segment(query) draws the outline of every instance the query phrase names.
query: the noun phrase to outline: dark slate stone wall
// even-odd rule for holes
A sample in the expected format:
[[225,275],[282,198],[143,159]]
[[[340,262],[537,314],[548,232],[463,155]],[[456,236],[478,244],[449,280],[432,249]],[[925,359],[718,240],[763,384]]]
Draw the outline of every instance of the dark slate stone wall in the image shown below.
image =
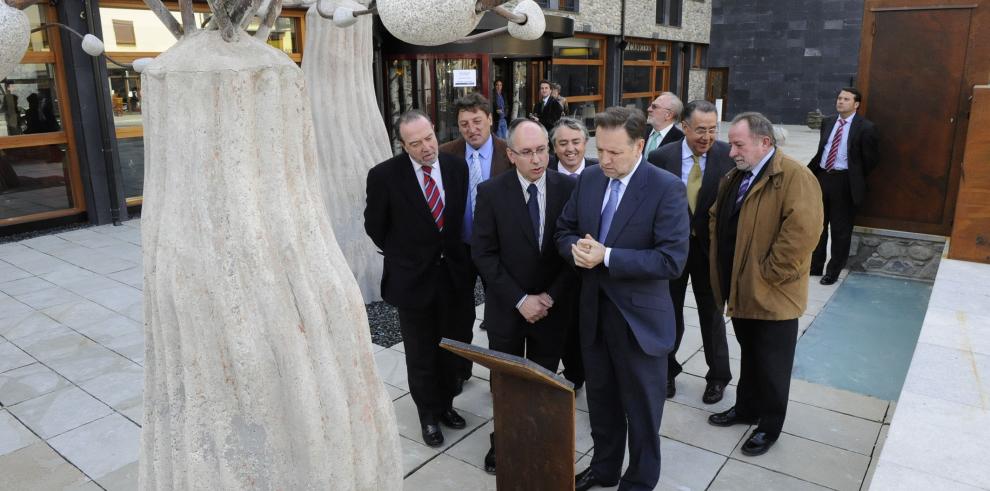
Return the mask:
[[834,101],[838,89],[855,81],[856,76],[864,5],[862,0],[713,0],[711,42],[708,54],[708,67],[729,67],[729,93],[726,116],[731,117],[740,112],[752,110],[764,113],[775,123],[804,124],[808,112],[819,108],[825,114],[834,113]]

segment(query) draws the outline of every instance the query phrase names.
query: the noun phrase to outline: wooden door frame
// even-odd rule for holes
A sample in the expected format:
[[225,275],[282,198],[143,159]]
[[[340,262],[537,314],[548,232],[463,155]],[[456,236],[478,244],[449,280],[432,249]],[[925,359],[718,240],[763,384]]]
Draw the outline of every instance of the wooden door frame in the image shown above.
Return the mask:
[[[936,224],[872,217],[857,217],[856,224],[870,227],[900,230],[947,236],[951,234],[952,225],[958,194],[963,156],[969,120],[970,103],[975,85],[985,84],[990,73],[990,56],[980,54],[982,47],[990,46],[990,0],[866,0],[864,6],[858,73],[859,90],[864,94],[869,94],[870,70],[877,13],[884,12],[930,10],[972,9],[970,36],[968,42],[955,122],[955,128],[952,140],[952,152],[944,207],[941,222]],[[862,101],[859,112],[869,119],[869,97]],[[879,128],[881,134],[888,138],[893,136],[891,128]]]

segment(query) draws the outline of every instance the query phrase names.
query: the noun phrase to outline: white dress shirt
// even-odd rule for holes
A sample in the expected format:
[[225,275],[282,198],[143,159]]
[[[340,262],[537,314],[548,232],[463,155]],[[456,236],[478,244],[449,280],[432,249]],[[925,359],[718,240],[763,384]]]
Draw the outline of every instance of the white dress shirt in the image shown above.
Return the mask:
[[[442,180],[442,176],[439,167],[439,159],[432,164],[432,170],[430,176],[434,181],[436,186],[440,193],[440,196],[446,207],[446,201],[444,188]],[[425,173],[422,169],[423,166],[410,158],[418,181],[418,183],[426,199],[426,189],[424,183],[424,177]]]
[[[619,180],[622,184],[617,197],[616,212],[617,213],[621,201],[632,177],[634,175],[642,161],[642,153],[637,158],[637,162],[631,171]],[[600,213],[603,212],[608,201],[611,189],[611,184],[614,179],[609,179],[608,184],[606,187],[605,194],[603,199]],[[604,260],[605,267],[608,267],[612,248],[606,246]],[[600,236],[600,242],[604,243],[605,238]],[[614,214],[613,216],[613,224],[614,222]]]
[[837,118],[823,150],[822,157],[820,164],[821,168],[825,168],[828,156],[830,152],[835,133],[840,125],[839,121],[844,119],[846,122],[843,128],[843,132],[837,154],[833,170],[846,170],[849,168],[848,159],[848,139],[852,122],[856,113],[854,113],[847,118]]
[[571,172],[567,170],[562,162],[561,163],[558,157],[558,172],[565,176],[578,175],[582,173],[585,168],[586,164],[585,159],[583,159],[575,171]]
[[653,129],[647,139],[648,143],[653,134],[658,132],[659,136],[657,139],[658,145],[658,149],[661,141],[662,142],[666,135],[673,127],[675,123],[671,123],[671,124],[660,130]]
[[[545,229],[546,215],[546,172],[536,181],[532,182],[527,179],[517,170],[516,172],[523,194],[525,201],[528,205],[530,197],[528,189],[531,183],[537,185],[537,197],[538,201],[540,222],[539,229],[539,233],[537,237],[537,245],[541,248]],[[528,295],[524,295],[516,304],[517,310],[522,304]]]

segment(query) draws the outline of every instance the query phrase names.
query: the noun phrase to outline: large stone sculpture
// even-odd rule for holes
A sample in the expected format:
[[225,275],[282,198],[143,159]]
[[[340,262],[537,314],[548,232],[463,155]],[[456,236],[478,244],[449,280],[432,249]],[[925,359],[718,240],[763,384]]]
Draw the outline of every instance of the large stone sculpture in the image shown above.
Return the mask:
[[[244,33],[246,3],[211,4],[218,30],[196,30],[195,23],[165,24],[181,38],[178,43],[145,66],[142,76],[146,171],[142,225],[145,273],[146,377],[139,480],[141,489],[400,490],[403,467],[392,406],[375,368],[362,296],[335,239],[320,192],[314,129],[302,71],[283,53]],[[277,15],[278,3],[266,14],[266,21]]]
[[[342,29],[320,16],[314,5],[307,14],[305,55],[302,65],[312,103],[319,159],[318,174],[323,197],[339,245],[360,287],[366,303],[380,300],[380,282],[382,271],[382,258],[365,232],[361,218],[365,201],[365,182],[369,168],[392,156],[388,133],[376,102],[373,68],[373,25],[371,16],[358,17],[353,27]],[[358,11],[367,7],[352,0],[333,2],[333,8],[348,7]]]

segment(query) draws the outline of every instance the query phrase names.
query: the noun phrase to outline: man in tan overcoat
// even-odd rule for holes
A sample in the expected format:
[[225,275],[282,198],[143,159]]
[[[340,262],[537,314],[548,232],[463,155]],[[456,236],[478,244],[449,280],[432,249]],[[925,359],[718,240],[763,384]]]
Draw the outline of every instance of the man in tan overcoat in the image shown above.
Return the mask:
[[806,167],[777,150],[772,123],[760,113],[751,113],[736,115],[729,130],[730,156],[737,166],[721,179],[715,205],[710,209],[711,260],[711,281],[718,304],[726,309],[741,348],[741,367],[735,406],[724,412],[711,415],[708,422],[718,427],[737,424],[758,425],[740,449],[744,454],[754,456],[766,453],[779,437],[785,417],[799,318],[806,309],[811,254],[816,246],[823,218],[820,188],[813,174]]

